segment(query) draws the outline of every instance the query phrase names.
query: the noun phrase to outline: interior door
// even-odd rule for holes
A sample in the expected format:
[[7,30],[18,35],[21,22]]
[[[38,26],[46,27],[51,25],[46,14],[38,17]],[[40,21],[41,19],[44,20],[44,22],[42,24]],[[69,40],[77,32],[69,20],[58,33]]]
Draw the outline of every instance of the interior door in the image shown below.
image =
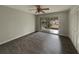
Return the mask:
[[78,7],[76,7],[72,9],[70,15],[70,19],[71,17],[70,22],[70,28],[71,26],[70,30],[71,34],[71,39],[76,49],[77,47],[78,49],[78,41],[77,43],[78,39],[78,29],[79,31],[78,26],[78,21],[79,17],[78,19],[79,10],[78,12]]
[[74,16],[73,20],[74,18],[73,22],[74,26],[73,24],[73,34],[74,32],[73,37],[74,40],[73,41],[76,49],[77,47],[77,40],[78,38],[77,37],[78,27],[77,23],[78,25],[78,18],[77,20],[78,15],[77,14],[78,8],[75,8],[74,11]]
[[79,9],[78,7],[77,14],[77,50],[79,53]]

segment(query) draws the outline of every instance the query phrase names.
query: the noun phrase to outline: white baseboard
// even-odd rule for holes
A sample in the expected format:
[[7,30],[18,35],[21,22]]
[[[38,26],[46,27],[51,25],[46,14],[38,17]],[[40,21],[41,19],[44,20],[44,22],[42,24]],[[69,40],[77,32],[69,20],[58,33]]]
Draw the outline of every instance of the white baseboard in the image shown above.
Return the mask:
[[0,45],[4,44],[8,42],[16,39],[29,34],[33,33],[32,31],[31,33],[27,33],[23,35],[21,35],[17,37],[9,39],[0,43]]

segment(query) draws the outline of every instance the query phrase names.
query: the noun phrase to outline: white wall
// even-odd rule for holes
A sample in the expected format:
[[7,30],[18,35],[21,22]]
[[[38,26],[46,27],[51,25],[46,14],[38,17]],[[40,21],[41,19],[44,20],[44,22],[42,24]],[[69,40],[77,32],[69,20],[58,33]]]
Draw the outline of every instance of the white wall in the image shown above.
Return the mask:
[[40,31],[40,17],[51,17],[58,16],[58,18],[60,22],[60,26],[59,31],[60,29],[59,34],[62,35],[67,36],[68,34],[68,11],[64,11],[62,12],[57,12],[49,14],[39,15],[36,16],[36,20],[37,24],[36,27],[36,31]]
[[70,9],[69,16],[69,36],[71,40],[78,52],[79,52],[79,6],[74,6]]
[[22,36],[33,32],[35,31],[35,16],[31,14],[30,14],[20,11],[13,9],[3,6],[0,6],[0,44],[4,43],[5,42],[9,41]]

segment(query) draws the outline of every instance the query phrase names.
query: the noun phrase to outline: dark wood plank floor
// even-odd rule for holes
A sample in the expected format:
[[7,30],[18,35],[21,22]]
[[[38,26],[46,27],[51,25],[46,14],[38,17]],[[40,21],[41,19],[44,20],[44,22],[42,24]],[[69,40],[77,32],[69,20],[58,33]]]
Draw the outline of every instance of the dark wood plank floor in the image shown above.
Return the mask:
[[69,38],[61,36],[50,34],[42,32],[37,32],[30,35],[26,36],[24,36],[22,37],[9,42],[2,45],[0,45],[0,54],[77,54],[77,52]]

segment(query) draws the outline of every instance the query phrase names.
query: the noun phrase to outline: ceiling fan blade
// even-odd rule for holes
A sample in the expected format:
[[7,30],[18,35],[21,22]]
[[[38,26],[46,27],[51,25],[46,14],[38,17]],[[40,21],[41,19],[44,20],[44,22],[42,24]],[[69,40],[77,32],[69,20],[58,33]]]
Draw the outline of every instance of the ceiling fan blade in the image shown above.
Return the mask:
[[42,10],[49,10],[49,8],[42,8]]
[[45,13],[42,9],[40,12]]

